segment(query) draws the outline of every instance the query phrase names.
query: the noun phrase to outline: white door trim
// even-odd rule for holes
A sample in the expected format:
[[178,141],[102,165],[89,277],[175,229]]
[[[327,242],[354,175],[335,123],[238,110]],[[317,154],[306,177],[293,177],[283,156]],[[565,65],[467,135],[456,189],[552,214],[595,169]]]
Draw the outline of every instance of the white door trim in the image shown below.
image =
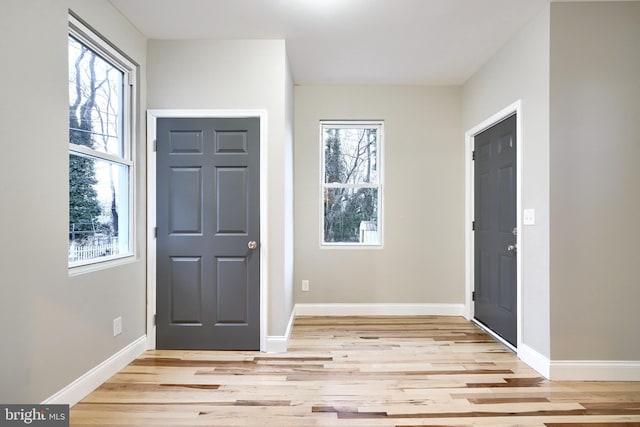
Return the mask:
[[156,330],[154,321],[156,310],[156,240],[154,234],[156,223],[156,154],[154,150],[154,143],[156,139],[156,127],[158,118],[177,118],[181,117],[196,118],[241,118],[256,117],[260,119],[260,234],[261,238],[260,265],[260,351],[266,351],[268,327],[267,323],[268,297],[268,257],[269,251],[268,228],[268,214],[267,203],[268,199],[267,172],[267,110],[191,110],[169,109],[149,109],[147,113],[147,290],[146,325],[148,349],[156,349]]
[[472,229],[472,222],[474,218],[474,167],[472,156],[476,135],[511,115],[516,114],[516,136],[517,140],[516,151],[516,166],[517,170],[516,177],[517,184],[516,207],[517,216],[516,221],[518,232],[516,240],[518,250],[516,262],[517,270],[517,348],[521,349],[522,339],[522,261],[525,249],[522,243],[522,220],[521,216],[522,208],[522,163],[524,147],[521,129],[521,101],[518,100],[465,132],[465,317],[469,320],[474,319],[474,307],[472,301],[472,297],[474,274],[474,235]]

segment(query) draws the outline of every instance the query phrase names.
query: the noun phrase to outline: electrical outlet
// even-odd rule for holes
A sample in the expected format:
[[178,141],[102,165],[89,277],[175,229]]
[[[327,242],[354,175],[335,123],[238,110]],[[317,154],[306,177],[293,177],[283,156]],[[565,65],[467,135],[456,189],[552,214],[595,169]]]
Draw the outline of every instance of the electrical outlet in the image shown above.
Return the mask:
[[309,280],[302,280],[302,291],[307,292],[309,291]]
[[113,335],[114,337],[120,335],[122,332],[122,318],[120,317],[118,317],[113,320]]
[[524,209],[523,212],[523,224],[526,225],[534,225],[536,224],[535,213],[535,209]]

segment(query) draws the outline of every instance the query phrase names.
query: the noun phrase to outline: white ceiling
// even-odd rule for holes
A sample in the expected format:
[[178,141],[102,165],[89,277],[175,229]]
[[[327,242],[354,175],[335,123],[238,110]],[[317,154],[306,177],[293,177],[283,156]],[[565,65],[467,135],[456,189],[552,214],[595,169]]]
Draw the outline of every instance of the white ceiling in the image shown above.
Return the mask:
[[285,39],[289,59],[295,82],[301,84],[418,84],[443,85],[463,83],[527,22],[548,4],[550,0],[109,0],[149,39]]

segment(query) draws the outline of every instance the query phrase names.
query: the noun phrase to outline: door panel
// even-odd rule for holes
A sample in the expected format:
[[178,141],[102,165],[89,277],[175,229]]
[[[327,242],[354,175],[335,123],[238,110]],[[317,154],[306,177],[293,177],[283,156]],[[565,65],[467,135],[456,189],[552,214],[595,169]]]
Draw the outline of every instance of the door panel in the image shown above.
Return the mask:
[[173,235],[186,234],[202,234],[202,213],[203,209],[202,178],[202,168],[198,167],[192,168],[184,168],[177,167],[169,169],[169,233]]
[[513,228],[515,225],[515,213],[514,204],[515,200],[512,196],[514,192],[513,182],[515,181],[514,170],[511,164],[509,166],[501,168],[498,173],[498,188],[499,194],[498,198],[499,204],[498,210],[499,222],[499,230],[501,233],[512,234]]
[[475,245],[474,267],[475,271],[474,280],[475,299],[474,306],[475,318],[513,345],[517,344],[517,303],[516,260],[517,252],[508,248],[516,244],[516,209],[516,116],[514,115],[475,136],[474,186]]
[[243,324],[247,322],[248,306],[247,307],[248,285],[247,262],[246,258],[240,257],[231,258],[229,257],[218,257],[216,260],[216,273],[218,283],[216,300],[217,302],[217,314],[216,323],[230,323]]
[[171,257],[171,275],[170,279],[171,295],[171,322],[174,324],[202,324],[200,309],[201,305],[201,288],[202,284],[201,275],[201,257]]
[[218,154],[232,154],[234,153],[247,154],[247,133],[239,131],[221,131],[216,134],[216,150]]
[[515,281],[515,274],[513,256],[510,256],[500,255],[499,297],[499,301],[498,301],[500,308],[509,312],[514,311],[516,307],[514,306],[515,300],[512,285]]
[[157,120],[157,305],[156,336],[158,349],[215,349],[258,350],[260,343],[260,284],[259,243],[255,249],[248,248],[249,241],[260,242],[259,227],[259,118],[212,119],[208,118],[162,118]]
[[170,131],[170,136],[169,140],[170,144],[170,154],[202,154],[203,145],[202,140],[202,132],[196,131]]
[[217,234],[247,234],[249,214],[248,209],[249,204],[247,198],[247,168],[217,168],[216,193],[218,198],[217,203]]

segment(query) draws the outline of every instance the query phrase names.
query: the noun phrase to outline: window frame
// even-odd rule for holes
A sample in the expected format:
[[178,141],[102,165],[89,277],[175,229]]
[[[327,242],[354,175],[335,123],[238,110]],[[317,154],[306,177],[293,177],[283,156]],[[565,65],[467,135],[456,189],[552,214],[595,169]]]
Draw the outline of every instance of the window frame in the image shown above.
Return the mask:
[[[319,212],[320,216],[319,227],[319,240],[321,249],[383,249],[384,237],[384,215],[383,211],[384,205],[384,141],[385,137],[384,126],[384,120],[320,120],[319,127],[320,169],[320,177]],[[324,128],[377,128],[377,166],[378,182],[375,184],[371,183],[357,184],[325,183],[326,176]],[[372,188],[377,189],[378,193],[377,204],[377,215],[378,243],[350,242],[325,242],[324,237],[325,222],[324,205],[324,200],[325,190],[331,188]]]
[[138,65],[120,51],[107,40],[69,11],[68,22],[68,35],[94,52],[109,64],[123,73],[122,108],[121,125],[122,137],[122,156],[97,150],[92,148],[68,142],[68,156],[77,155],[126,167],[128,174],[128,208],[126,212],[128,216],[128,252],[120,254],[105,256],[79,261],[67,261],[69,276],[111,267],[134,260],[137,252],[135,239],[136,231],[135,187],[137,166],[135,156],[137,142],[136,138],[137,84]]

